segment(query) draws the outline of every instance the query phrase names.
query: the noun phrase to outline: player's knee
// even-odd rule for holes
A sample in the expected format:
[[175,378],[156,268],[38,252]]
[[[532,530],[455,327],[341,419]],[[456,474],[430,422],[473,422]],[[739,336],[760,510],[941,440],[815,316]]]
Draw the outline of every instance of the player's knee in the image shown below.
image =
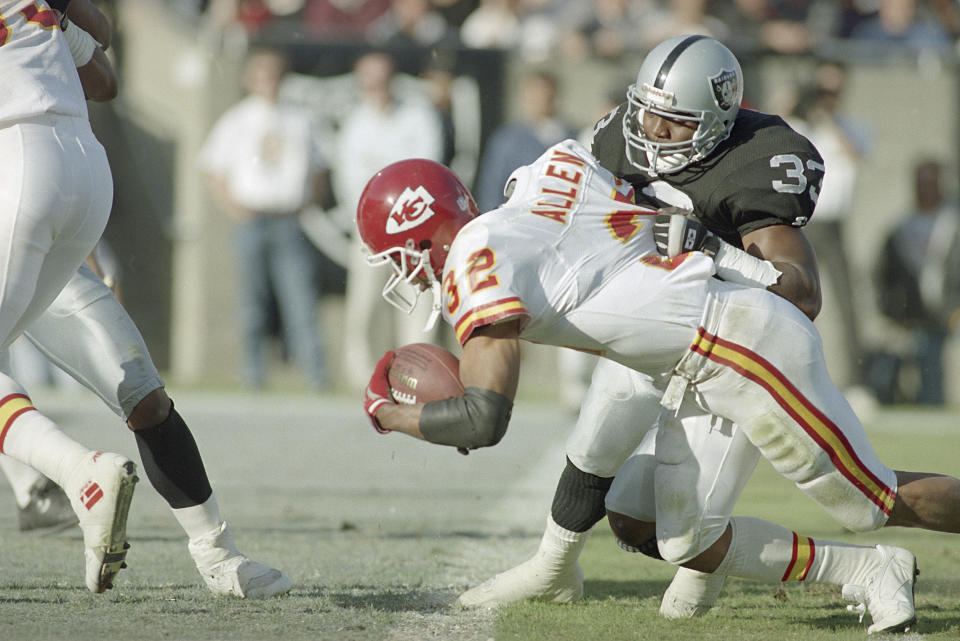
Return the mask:
[[656,535],[656,528],[654,523],[642,521],[623,514],[607,510],[607,518],[609,526],[616,537],[625,544],[637,546],[648,540]]
[[607,516],[608,522],[615,536],[618,545],[621,549],[633,553],[640,553],[658,560],[663,558],[660,554],[656,539],[655,524],[638,520],[628,516],[607,510]]
[[131,430],[148,429],[160,424],[169,416],[172,404],[164,389],[160,387],[147,394],[144,398],[139,401],[130,414],[127,423]]

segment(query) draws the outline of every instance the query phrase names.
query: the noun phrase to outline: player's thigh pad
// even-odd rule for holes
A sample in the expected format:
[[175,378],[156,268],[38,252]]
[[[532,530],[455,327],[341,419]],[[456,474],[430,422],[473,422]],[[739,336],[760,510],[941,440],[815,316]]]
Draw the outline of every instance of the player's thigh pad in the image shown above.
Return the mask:
[[760,453],[739,429],[729,421],[705,412],[688,398],[676,415],[665,412],[660,421],[655,446],[656,468],[654,478],[658,548],[663,559],[673,563],[682,563],[695,557],[711,546],[725,531],[736,502],[757,464]]
[[566,441],[566,455],[579,470],[603,477],[614,477],[627,457],[636,449],[646,433],[652,429],[660,412],[659,402],[662,392],[655,388],[650,377],[630,369],[616,362],[601,358],[595,368],[574,429]]
[[654,428],[647,431],[641,442],[619,469],[605,498],[605,505],[607,510],[641,521],[652,523],[656,521],[655,478],[657,463],[655,453],[658,429]]
[[858,418],[831,380],[826,369],[820,337],[809,320],[794,305],[764,290],[735,288],[719,282],[710,298],[698,341],[676,369],[695,384],[692,392],[703,409],[734,421],[778,471],[804,491],[844,527],[858,532],[877,528],[885,523],[896,497],[896,474],[879,460]]
[[141,334],[129,315],[107,286],[85,263],[80,267],[54,302],[25,332],[26,336],[54,363],[95,393],[117,414],[126,420],[138,402],[150,392],[164,385],[151,358]]
[[0,128],[0,171],[6,188],[0,191],[0,247],[4,247],[0,264],[0,278],[4,284],[0,294],[0,348],[6,348],[53,300],[99,239],[108,218],[112,196],[112,181],[103,148],[95,138],[85,120],[58,116],[42,116],[33,121]]

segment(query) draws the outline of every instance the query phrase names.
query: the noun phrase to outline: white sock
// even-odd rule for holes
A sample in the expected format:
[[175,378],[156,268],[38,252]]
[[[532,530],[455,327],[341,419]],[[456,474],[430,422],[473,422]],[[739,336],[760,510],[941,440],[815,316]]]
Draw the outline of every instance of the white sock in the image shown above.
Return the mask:
[[590,534],[590,530],[583,532],[574,532],[561,527],[553,520],[552,516],[547,516],[547,524],[536,555],[546,565],[554,569],[559,569],[576,563],[584,545]]
[[172,509],[173,514],[189,538],[196,539],[208,535],[213,531],[219,528],[222,521],[215,495],[211,494],[209,498],[203,504],[182,508]]
[[25,507],[30,501],[30,491],[34,484],[45,477],[34,469],[8,456],[0,454],[0,468],[7,479],[13,491],[17,505],[21,508]]
[[862,584],[866,576],[873,568],[878,557],[875,548],[823,540],[817,540],[799,535],[780,525],[749,517],[734,517],[731,521],[733,535],[728,553],[715,573],[769,582],[806,580],[841,585],[848,583]]
[[70,472],[92,451],[75,441],[62,432],[54,423],[34,408],[26,394],[11,394],[0,400],[0,451],[33,468],[63,487]]

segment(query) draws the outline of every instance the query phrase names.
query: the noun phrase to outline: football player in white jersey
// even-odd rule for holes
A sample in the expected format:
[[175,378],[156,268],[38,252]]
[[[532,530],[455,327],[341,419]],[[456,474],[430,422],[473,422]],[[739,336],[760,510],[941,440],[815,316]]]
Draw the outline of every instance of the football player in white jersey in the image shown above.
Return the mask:
[[[666,259],[656,252],[652,222],[658,212],[632,205],[632,187],[608,173],[580,144],[567,140],[511,176],[512,194],[502,208],[478,217],[470,194],[444,166],[421,160],[401,161],[372,177],[358,207],[358,228],[371,253],[370,264],[388,264],[394,271],[383,292],[390,303],[408,308],[416,302],[396,297],[399,281],[427,287],[463,346],[460,374],[465,390],[463,396],[424,404],[400,405],[391,400],[386,374],[393,354],[385,353],[371,378],[363,405],[379,432],[398,431],[435,443],[470,449],[497,444],[507,427],[519,376],[521,339],[593,352],[649,375],[663,394],[664,416],[653,449],[637,455],[656,457],[653,475],[616,477],[608,500],[610,524],[622,546],[698,570],[761,580],[806,580],[844,585],[845,596],[858,600],[874,619],[869,631],[904,631],[915,624],[913,589],[917,572],[915,556],[903,548],[859,546],[811,539],[758,519],[730,518],[732,507],[754,466],[726,465],[723,459],[756,461],[753,447],[843,526],[856,532],[897,525],[960,533],[960,480],[943,475],[896,472],[879,461],[857,417],[827,376],[819,337],[810,320],[791,303],[759,286],[748,286],[712,278],[728,270],[703,251],[685,252]],[[713,421],[714,430],[703,430],[705,416]],[[729,452],[717,462],[715,451]]]
[[[26,328],[25,335],[52,361],[99,396],[111,410],[123,418],[134,433],[148,480],[167,502],[189,538],[188,548],[208,588],[215,593],[250,598],[261,598],[288,592],[292,583],[282,571],[252,561],[237,550],[226,522],[222,519],[193,436],[166,393],[140,332],[115,296],[86,263],[80,267],[46,311]],[[108,63],[97,58],[103,54],[99,38],[109,38],[109,30],[95,20],[100,13],[85,0],[71,0],[65,12],[77,22],[67,26],[67,31],[91,24],[98,37],[95,53],[88,59],[74,57],[87,95],[108,96],[115,85]],[[15,469],[15,483],[31,486],[43,481],[33,470],[16,468],[10,461],[0,460],[5,472]]]
[[[0,260],[0,350],[4,350],[49,306],[98,241],[106,223],[112,199],[112,182],[105,152],[90,130],[84,94],[71,52],[60,26],[60,15],[44,3],[31,0],[0,0],[0,137],[0,176],[0,233],[2,250]],[[93,451],[66,436],[56,425],[37,411],[19,384],[5,374],[0,374],[0,451],[35,468],[64,488],[78,517],[83,534],[86,560],[85,584],[93,593],[106,591],[123,565],[127,550],[126,520],[136,478],[134,463],[121,455]]]

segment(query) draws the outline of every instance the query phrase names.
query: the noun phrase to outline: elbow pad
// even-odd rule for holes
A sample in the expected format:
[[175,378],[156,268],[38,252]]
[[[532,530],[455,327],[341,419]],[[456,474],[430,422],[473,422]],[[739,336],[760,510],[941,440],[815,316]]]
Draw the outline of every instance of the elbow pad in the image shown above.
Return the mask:
[[425,440],[434,443],[468,449],[491,446],[497,444],[506,432],[512,409],[512,402],[501,394],[484,388],[474,387],[467,387],[462,396],[439,401],[428,402],[423,407],[419,423],[419,428]]

